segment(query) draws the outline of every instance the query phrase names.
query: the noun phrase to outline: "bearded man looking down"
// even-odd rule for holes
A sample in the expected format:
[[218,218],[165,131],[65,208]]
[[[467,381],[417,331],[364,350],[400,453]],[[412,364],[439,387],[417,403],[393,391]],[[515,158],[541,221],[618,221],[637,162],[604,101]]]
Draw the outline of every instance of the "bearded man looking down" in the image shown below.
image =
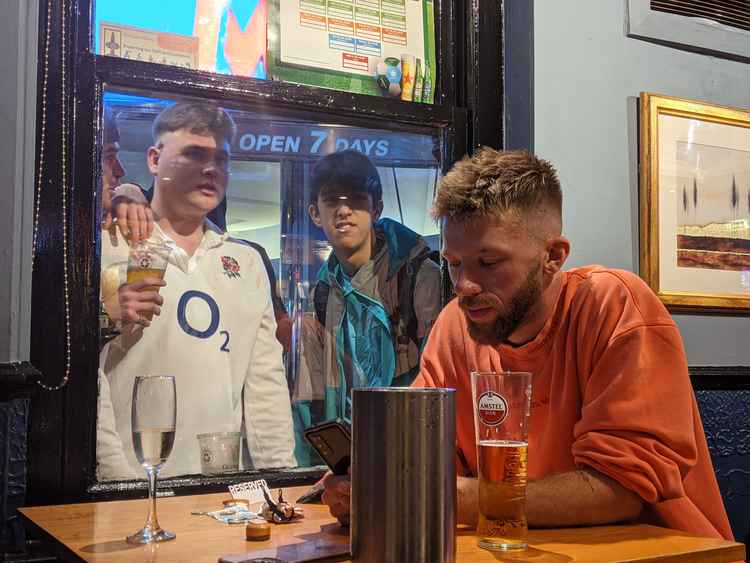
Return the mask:
[[[622,521],[649,523],[705,536],[732,538],[688,374],[686,358],[678,328],[658,298],[634,273],[595,265],[562,271],[571,246],[562,233],[562,191],[553,165],[525,151],[503,152],[485,148],[457,163],[440,183],[433,214],[442,224],[443,250],[457,297],[443,309],[430,334],[414,387],[455,387],[458,468],[458,518],[461,523],[476,524],[478,508],[477,461],[470,376],[471,371],[523,371],[532,373],[532,400],[529,429],[527,513],[529,526],[543,527],[605,524]],[[334,515],[345,521],[349,511],[348,480],[328,475],[324,499]]]

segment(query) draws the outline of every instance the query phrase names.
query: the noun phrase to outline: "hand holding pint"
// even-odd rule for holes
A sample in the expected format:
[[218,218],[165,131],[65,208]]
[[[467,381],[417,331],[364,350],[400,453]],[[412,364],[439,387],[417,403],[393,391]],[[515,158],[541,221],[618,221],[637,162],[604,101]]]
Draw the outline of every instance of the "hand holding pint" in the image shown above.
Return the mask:
[[[158,294],[160,287],[164,285],[163,280],[172,248],[168,245],[155,243],[148,241],[135,242],[131,247],[128,258],[127,277],[127,284],[121,288],[121,304],[123,311],[123,320],[132,320],[127,318],[126,311],[132,308],[137,318],[150,322],[162,301]],[[127,307],[128,303],[132,307]]]
[[525,549],[527,545],[526,494],[527,474],[528,421],[531,393],[531,374],[521,372],[471,373],[478,458],[479,498],[479,521],[477,529],[478,545],[487,550],[506,550]]

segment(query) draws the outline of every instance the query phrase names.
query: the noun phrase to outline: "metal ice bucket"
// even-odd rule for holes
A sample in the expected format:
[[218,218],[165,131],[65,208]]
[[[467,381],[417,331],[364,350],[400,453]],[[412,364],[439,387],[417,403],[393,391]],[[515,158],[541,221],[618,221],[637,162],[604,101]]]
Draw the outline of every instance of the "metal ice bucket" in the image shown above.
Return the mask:
[[352,491],[351,533],[353,560],[358,563],[399,563],[440,562],[451,563],[455,561],[456,495],[455,451],[455,390],[448,389],[372,388],[353,390],[352,414],[353,418]]

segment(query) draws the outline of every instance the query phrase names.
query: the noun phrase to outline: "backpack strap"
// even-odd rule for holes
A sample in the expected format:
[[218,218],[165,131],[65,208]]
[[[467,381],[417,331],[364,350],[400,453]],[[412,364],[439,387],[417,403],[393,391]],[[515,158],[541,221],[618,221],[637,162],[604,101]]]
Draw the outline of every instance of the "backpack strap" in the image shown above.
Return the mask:
[[397,327],[397,337],[400,343],[405,344],[410,340],[419,348],[418,321],[414,305],[414,297],[417,275],[424,261],[429,259],[438,264],[440,260],[439,252],[426,249],[406,263],[397,273],[397,279],[399,299],[397,308],[394,312],[392,319],[392,326]]
[[314,304],[315,316],[319,323],[324,327],[326,326],[326,319],[327,305],[330,289],[330,285],[322,281],[318,281],[314,288]]

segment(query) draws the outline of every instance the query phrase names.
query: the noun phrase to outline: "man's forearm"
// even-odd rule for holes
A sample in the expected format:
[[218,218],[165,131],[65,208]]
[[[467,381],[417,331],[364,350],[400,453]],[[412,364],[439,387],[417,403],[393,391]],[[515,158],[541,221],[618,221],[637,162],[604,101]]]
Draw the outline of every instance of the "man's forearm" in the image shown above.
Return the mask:
[[643,503],[639,496],[605,475],[589,469],[583,469],[554,475],[538,480],[529,482],[527,489],[527,518],[530,526],[545,527],[604,524],[635,519],[640,514]]
[[[529,482],[527,489],[527,517],[529,526],[538,527],[549,527],[604,524],[635,519],[639,514],[643,504],[640,497],[613,480],[595,471],[586,469],[557,474],[538,480]],[[457,482],[458,494],[458,518],[460,524],[476,525],[478,505],[478,480],[471,478],[459,477]]]

